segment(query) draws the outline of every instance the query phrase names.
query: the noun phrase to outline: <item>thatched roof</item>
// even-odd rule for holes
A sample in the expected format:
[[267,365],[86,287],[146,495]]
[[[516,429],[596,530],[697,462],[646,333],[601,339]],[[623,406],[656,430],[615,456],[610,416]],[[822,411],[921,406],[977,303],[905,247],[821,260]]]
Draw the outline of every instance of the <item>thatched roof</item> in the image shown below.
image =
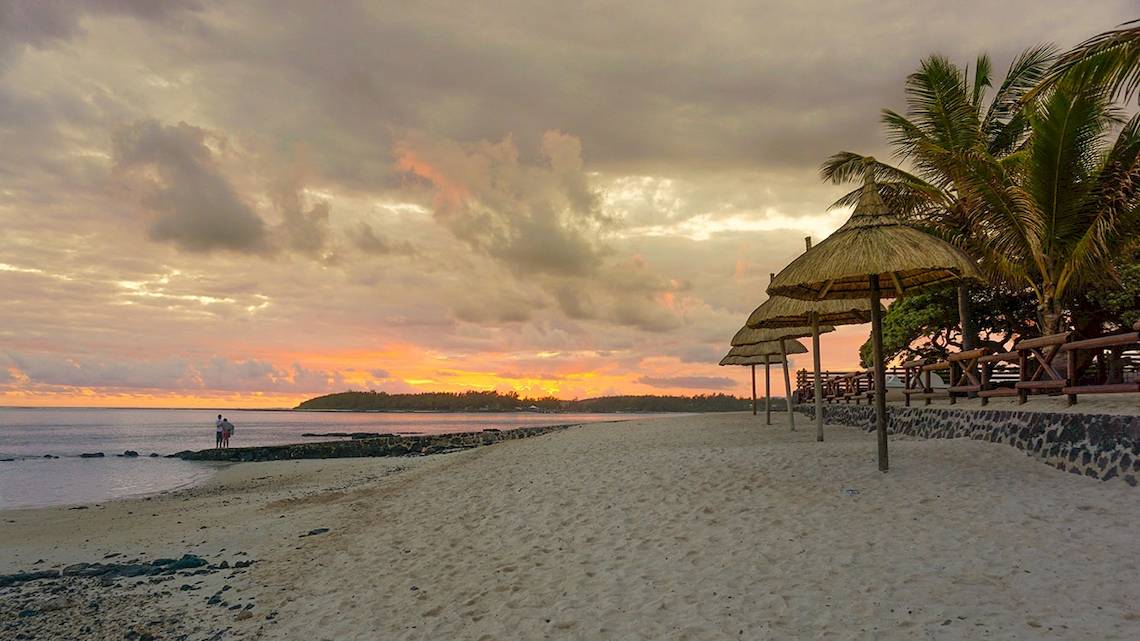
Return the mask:
[[817,312],[822,334],[824,325],[838,325],[861,324],[870,322],[870,302],[866,299],[836,299],[817,301],[812,301],[789,298],[784,296],[772,296],[754,310],[745,325],[750,328],[774,328],[803,326],[811,323],[811,312]]
[[[800,326],[758,329],[746,326],[739,330],[730,341],[732,346],[746,345],[804,337],[813,335],[811,326]],[[820,325],[819,330],[821,334],[834,331],[835,327],[828,325]],[[779,352],[777,343],[777,354]]]
[[732,356],[726,355],[718,364],[722,366],[731,365],[740,365],[745,366],[752,365],[779,364],[783,364],[783,358],[778,355],[754,356],[750,357]]
[[880,274],[881,297],[894,298],[917,290],[957,281],[961,278],[980,279],[977,268],[971,258],[945,241],[903,224],[896,215],[888,211],[879,195],[875,182],[868,171],[859,201],[850,219],[829,237],[797,258],[775,277],[767,290],[769,294],[808,300],[870,298],[869,275]]
[[[727,355],[732,356],[750,357],[754,356],[773,355],[779,356],[782,352],[779,340],[731,347]],[[808,351],[806,347],[794,340],[785,340],[784,345],[787,354],[802,354]]]

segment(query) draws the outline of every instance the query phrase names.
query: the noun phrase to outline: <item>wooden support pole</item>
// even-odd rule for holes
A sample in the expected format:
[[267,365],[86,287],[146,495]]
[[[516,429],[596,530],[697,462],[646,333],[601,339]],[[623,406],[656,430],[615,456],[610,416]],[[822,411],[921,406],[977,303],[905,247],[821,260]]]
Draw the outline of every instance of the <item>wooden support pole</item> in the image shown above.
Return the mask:
[[812,341],[814,374],[814,397],[816,433],[818,443],[824,441],[823,398],[821,376],[820,342],[818,312],[811,312]]
[[767,356],[765,359],[765,397],[766,425],[771,425],[771,387],[770,380],[771,376],[770,371],[770,360]]
[[755,364],[751,364],[751,379],[752,401],[752,412],[754,416],[757,415],[757,408],[756,385],[756,369]]
[[873,274],[869,277],[872,329],[872,335],[874,382],[875,389],[874,394],[876,427],[878,446],[878,469],[886,473],[889,469],[888,444],[886,426],[886,397],[882,342],[882,316],[880,308],[880,283],[878,274]]
[[786,400],[789,423],[791,431],[795,431],[795,424],[792,397],[792,389],[790,381],[789,366],[785,342],[785,339],[780,339],[781,352],[783,359],[783,372],[786,391]]

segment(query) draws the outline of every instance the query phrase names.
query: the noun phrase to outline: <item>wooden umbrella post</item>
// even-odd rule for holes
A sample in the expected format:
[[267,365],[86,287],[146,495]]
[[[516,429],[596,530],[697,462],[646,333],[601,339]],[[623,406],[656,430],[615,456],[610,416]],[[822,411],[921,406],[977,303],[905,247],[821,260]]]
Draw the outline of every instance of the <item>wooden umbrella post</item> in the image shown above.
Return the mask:
[[[819,315],[817,311],[812,311],[810,315],[811,320],[814,378],[813,385],[817,442],[824,441],[821,371],[819,328]],[[812,249],[812,237],[808,235],[805,239],[805,252]]]
[[785,342],[785,339],[780,339],[781,352],[783,359],[783,372],[786,391],[786,399],[787,409],[790,427],[790,431],[795,431],[794,413],[792,399],[792,389],[790,381],[789,366]]
[[886,425],[886,406],[885,375],[883,359],[882,338],[882,317],[880,307],[880,279],[878,274],[871,274],[870,279],[872,335],[874,381],[875,391],[874,395],[876,428],[878,444],[878,469],[886,473],[889,469],[888,444]]
[[770,359],[765,358],[765,397],[766,425],[771,425],[771,396],[770,373]]
[[822,392],[820,346],[818,313],[813,311],[811,315],[813,363],[814,369],[814,398],[817,442],[822,442],[824,438],[823,403]]
[[752,415],[757,415],[756,381],[756,369],[755,364],[751,364],[751,380],[752,402]]

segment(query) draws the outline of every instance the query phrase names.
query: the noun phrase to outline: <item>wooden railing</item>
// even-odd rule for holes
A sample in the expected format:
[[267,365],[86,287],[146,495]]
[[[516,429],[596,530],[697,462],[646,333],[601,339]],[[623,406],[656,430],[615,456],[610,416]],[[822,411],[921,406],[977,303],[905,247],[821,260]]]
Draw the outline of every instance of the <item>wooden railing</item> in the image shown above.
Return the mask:
[[[1140,321],[1130,331],[1089,339],[1077,339],[1071,331],[1017,341],[1012,351],[995,353],[988,347],[956,353],[941,361],[911,360],[888,370],[887,374],[895,376],[903,383],[901,389],[908,407],[913,399],[922,399],[927,406],[934,398],[948,398],[952,404],[965,397],[977,397],[984,406],[993,397],[1018,397],[1019,405],[1035,395],[1066,395],[1069,405],[1076,404],[1080,394],[1140,393]],[[873,376],[871,370],[821,372],[824,400],[830,403],[871,401],[873,397]],[[796,373],[796,402],[808,402],[814,398],[813,377],[811,371],[801,370]],[[934,376],[945,377],[946,387],[933,386]]]

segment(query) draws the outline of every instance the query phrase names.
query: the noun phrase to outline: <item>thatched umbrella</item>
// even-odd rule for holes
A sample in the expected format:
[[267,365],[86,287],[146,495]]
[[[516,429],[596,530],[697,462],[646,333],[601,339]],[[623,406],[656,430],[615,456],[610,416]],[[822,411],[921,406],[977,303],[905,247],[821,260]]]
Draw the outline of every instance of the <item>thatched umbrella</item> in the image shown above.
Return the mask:
[[[766,370],[770,364],[782,362],[783,358],[778,355],[751,356],[737,356],[727,355],[720,360],[719,366],[737,365],[738,366],[750,366],[751,374],[752,412],[755,417],[757,413],[756,380],[756,365],[760,364],[765,365]],[[770,425],[770,398],[766,397],[766,414],[768,417],[768,422]],[[770,391],[770,385],[766,379],[766,385]]]
[[896,215],[888,211],[880,196],[872,174],[868,170],[859,201],[850,219],[829,237],[796,259],[777,275],[767,290],[769,294],[809,300],[869,298],[871,310],[876,419],[879,470],[886,472],[889,468],[886,428],[885,375],[882,351],[881,298],[894,298],[937,285],[954,283],[964,278],[980,279],[975,263],[969,256],[942,240],[903,224]]
[[[818,301],[799,300],[782,296],[772,296],[749,316],[746,326],[757,329],[802,326],[806,324],[812,328],[812,340],[814,384],[815,421],[818,441],[824,441],[823,420],[823,400],[821,376],[819,329],[821,322],[829,326],[849,324],[863,324],[869,322],[871,317],[869,301],[858,299],[837,299]],[[806,239],[806,249],[811,250],[811,237]]]
[[[795,343],[794,339],[810,336],[814,333],[810,326],[799,326],[761,329],[751,328],[746,325],[733,337],[732,342],[734,346],[773,341],[779,342],[782,346],[786,343]],[[790,430],[795,431],[794,413],[791,412],[792,402],[792,390],[790,381],[789,364],[785,361],[783,365],[783,370],[789,414],[789,420]],[[834,331],[834,327],[828,326],[822,326],[818,330],[823,333]],[[794,353],[804,353],[781,349],[780,353],[785,356]]]
[[[797,341],[789,341],[769,340],[732,347],[725,357],[721,361],[720,365],[739,364],[753,364],[752,372],[753,409],[755,415],[755,364],[763,363],[765,367],[765,394],[766,424],[771,426],[771,398],[770,365],[774,363],[783,363],[786,375],[788,366],[787,355],[794,354],[807,353],[807,349]],[[791,417],[790,390],[789,386],[789,403],[786,409]],[[785,376],[786,384],[789,379]]]

